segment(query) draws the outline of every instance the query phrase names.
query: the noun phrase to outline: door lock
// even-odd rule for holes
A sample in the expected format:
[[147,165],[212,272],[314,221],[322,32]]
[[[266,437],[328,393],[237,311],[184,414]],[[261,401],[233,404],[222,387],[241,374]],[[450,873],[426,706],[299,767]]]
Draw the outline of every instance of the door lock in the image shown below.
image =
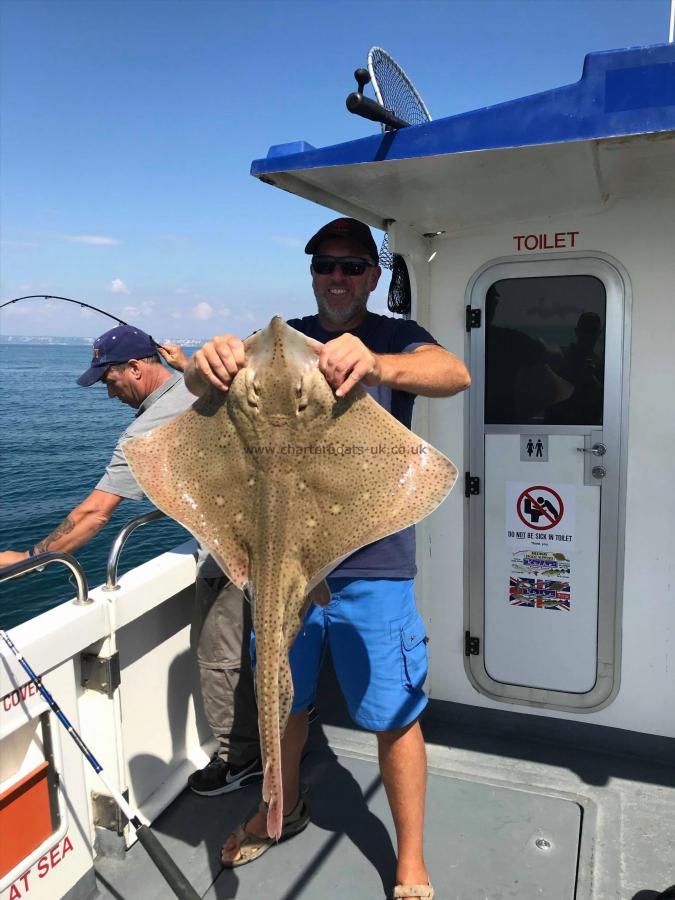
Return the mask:
[[592,476],[597,479],[603,479],[606,475],[606,470],[604,466],[594,466],[591,471]]
[[581,447],[577,448],[578,452],[586,453],[590,453],[596,457],[600,457],[605,455],[607,451],[605,445],[601,443],[595,443],[592,447],[588,448]]

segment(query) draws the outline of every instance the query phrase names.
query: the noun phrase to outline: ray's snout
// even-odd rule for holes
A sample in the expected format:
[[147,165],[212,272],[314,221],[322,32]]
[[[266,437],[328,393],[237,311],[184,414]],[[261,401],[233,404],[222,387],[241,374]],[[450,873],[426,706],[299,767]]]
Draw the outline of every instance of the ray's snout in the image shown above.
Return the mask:
[[255,373],[268,366],[271,371],[291,372],[298,375],[309,370],[318,368],[318,354],[306,337],[287,324],[280,316],[274,316],[266,327],[245,341],[246,365]]

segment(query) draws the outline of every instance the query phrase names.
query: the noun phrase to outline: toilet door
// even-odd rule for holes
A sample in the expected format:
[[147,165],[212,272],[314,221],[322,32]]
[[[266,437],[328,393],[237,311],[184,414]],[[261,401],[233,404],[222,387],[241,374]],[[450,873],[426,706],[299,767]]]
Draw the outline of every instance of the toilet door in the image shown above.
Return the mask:
[[624,363],[624,281],[619,270],[603,259],[573,258],[496,264],[482,271],[471,286],[471,365],[475,378],[471,406],[471,469],[469,477],[470,571],[467,658],[472,678],[489,694],[548,705],[590,708],[608,701],[615,681],[618,570]]

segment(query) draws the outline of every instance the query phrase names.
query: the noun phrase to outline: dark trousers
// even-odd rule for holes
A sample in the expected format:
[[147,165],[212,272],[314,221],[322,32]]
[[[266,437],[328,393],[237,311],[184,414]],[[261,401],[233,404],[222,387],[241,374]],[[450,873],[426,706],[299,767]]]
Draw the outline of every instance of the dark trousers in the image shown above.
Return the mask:
[[251,627],[251,609],[242,592],[224,577],[218,578],[197,578],[195,614],[192,626],[192,645],[196,646],[203,702],[207,721],[218,742],[218,755],[225,761],[238,766],[260,755],[257,709],[249,649]]

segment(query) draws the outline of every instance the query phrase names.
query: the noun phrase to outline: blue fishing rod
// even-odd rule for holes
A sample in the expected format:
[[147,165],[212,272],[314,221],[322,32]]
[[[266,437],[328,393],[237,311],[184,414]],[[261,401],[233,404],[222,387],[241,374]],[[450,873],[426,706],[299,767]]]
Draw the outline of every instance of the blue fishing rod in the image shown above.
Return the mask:
[[136,836],[175,895],[182,900],[200,900],[200,897],[147,825],[141,819],[140,813],[130,806],[119,791],[109,782],[100,764],[44,685],[40,677],[34,671],[4,629],[0,629],[0,637],[7,645],[51,709],[68,732],[86,759],[102,781],[135,832]]

